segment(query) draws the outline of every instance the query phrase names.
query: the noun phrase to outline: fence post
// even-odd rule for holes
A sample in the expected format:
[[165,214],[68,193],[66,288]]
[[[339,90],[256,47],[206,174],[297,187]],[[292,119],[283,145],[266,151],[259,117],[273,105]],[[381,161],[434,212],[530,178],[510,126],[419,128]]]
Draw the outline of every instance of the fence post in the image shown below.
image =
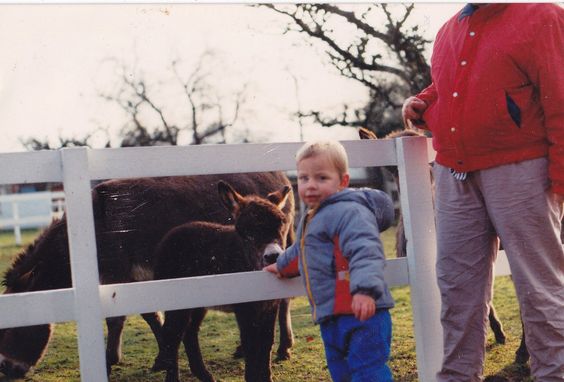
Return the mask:
[[74,303],[77,326],[81,381],[90,382],[107,382],[103,326],[103,317],[101,307],[99,291],[99,278],[92,203],[88,159],[88,153],[86,148],[67,148],[61,150],[64,188],[66,198],[66,213],[73,287],[74,291]]
[[425,138],[411,137],[396,139],[396,147],[400,184],[400,197],[407,241],[407,259],[416,344],[416,351],[419,380],[423,382],[436,381],[436,374],[440,369],[443,351],[442,340],[442,329],[440,323],[440,296],[437,285],[435,268],[436,254],[435,224],[433,210],[432,193],[428,163],[427,142]]

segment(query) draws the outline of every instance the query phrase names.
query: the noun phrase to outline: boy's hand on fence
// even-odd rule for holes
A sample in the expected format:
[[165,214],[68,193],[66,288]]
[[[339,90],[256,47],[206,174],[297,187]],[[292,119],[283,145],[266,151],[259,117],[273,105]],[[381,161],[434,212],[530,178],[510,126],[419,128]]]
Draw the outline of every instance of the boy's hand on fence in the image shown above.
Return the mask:
[[266,271],[274,274],[279,278],[283,277],[282,276],[279,271],[276,263],[273,263],[263,268],[263,271]]
[[353,296],[352,303],[351,307],[355,317],[361,321],[365,321],[374,315],[376,310],[376,304],[373,298],[370,296],[358,293]]

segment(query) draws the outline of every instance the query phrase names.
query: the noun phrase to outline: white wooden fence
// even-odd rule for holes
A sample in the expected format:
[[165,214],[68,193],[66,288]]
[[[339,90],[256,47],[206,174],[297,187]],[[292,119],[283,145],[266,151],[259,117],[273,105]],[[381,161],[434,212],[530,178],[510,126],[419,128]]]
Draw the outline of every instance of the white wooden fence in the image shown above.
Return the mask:
[[[21,231],[22,227],[31,227],[35,228],[44,227],[50,224],[53,219],[62,217],[64,210],[64,192],[60,191],[54,192],[45,191],[43,192],[35,192],[16,194],[6,194],[0,195],[0,206],[2,209],[0,212],[0,230],[13,229],[16,244],[21,246]],[[21,205],[27,206],[31,204],[40,204],[39,208],[33,208],[31,213],[21,213]],[[10,208],[7,214],[5,210],[8,205]]]
[[[304,295],[300,279],[280,280],[265,272],[255,272],[125,284],[99,285],[90,186],[90,181],[111,178],[145,177],[288,170],[295,168],[294,157],[300,143],[275,143],[269,144],[219,145],[110,149],[92,149],[80,148],[0,155],[0,183],[18,183],[63,182],[66,199],[73,288],[0,296],[0,328],[34,325],[52,322],[77,321],[81,381],[93,382],[107,381],[103,332],[103,318],[120,315],[290,297]],[[439,296],[435,276],[435,233],[429,174],[427,164],[433,155],[428,149],[428,142],[423,138],[404,138],[396,140],[343,142],[349,154],[351,167],[399,165],[402,192],[401,199],[408,242],[407,258],[387,261],[386,280],[392,286],[409,284],[411,289],[419,381],[433,381],[440,365],[442,350],[442,337],[439,316]],[[504,266],[500,274],[506,274],[508,268]]]

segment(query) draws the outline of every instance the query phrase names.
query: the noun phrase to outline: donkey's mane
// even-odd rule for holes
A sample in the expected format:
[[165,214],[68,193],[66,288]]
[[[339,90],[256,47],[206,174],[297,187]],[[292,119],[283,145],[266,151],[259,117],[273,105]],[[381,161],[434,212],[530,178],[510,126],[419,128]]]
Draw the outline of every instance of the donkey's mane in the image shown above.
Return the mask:
[[[246,201],[249,205],[251,202],[253,203],[264,208],[266,208],[271,209],[271,208],[274,204],[274,203],[267,199],[261,196],[255,195],[248,195],[244,197],[248,200]],[[279,212],[278,216],[284,216],[284,213],[280,210],[275,210]]]
[[[56,219],[45,229],[42,232],[36,239],[23,250],[15,256],[10,267],[5,272],[1,284],[5,287],[12,287],[18,278],[22,275],[32,270],[38,262],[42,261],[42,255],[52,254],[50,252],[42,251],[36,251],[36,248],[42,244],[45,240],[49,239],[51,234],[62,225],[66,225],[66,221],[63,219]],[[53,253],[58,253],[58,251],[53,251]]]

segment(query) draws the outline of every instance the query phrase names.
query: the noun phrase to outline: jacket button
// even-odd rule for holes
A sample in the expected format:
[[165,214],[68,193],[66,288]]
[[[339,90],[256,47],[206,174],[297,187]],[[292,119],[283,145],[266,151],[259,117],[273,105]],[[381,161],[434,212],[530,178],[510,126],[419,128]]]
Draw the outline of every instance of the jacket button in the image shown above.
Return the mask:
[[458,97],[459,93],[457,92],[455,92],[451,95],[453,95],[453,97]]
[[474,37],[476,33],[474,31],[470,31],[472,32],[469,32],[469,35],[472,37]]
[[463,161],[461,160],[457,160],[457,164],[460,165],[464,164],[463,163]]
[[455,127],[451,127],[450,131],[453,133],[457,130],[456,129]]
[[460,65],[462,66],[466,66],[467,65],[467,61],[466,60],[462,60],[464,61],[461,61]]

